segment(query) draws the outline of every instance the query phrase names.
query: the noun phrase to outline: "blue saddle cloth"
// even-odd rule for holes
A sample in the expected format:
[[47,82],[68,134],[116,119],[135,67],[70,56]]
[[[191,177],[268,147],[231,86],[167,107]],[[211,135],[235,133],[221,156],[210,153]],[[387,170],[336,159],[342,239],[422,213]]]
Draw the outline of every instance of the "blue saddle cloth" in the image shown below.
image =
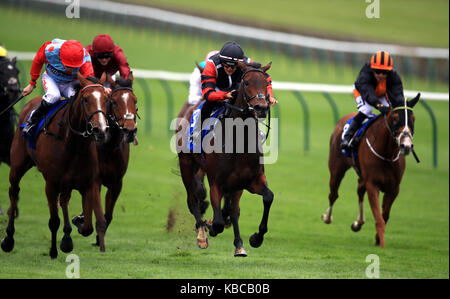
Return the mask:
[[[209,119],[210,119],[208,124],[205,128],[201,128],[203,120],[200,122],[201,114],[201,109],[205,102],[203,102],[200,106],[195,109],[190,119],[190,127],[186,137],[187,139],[186,143],[190,151],[194,153],[202,153],[202,141],[205,136],[214,129],[214,124],[216,120],[222,115],[225,110],[225,106],[220,106],[214,109]],[[199,133],[201,129],[201,134]]]
[[[39,135],[43,128],[46,124],[48,125],[56,113],[58,111],[62,108],[67,104],[68,100],[61,100],[54,104],[53,105],[50,109],[48,113],[39,119],[38,124],[31,128],[30,133],[29,135],[24,135],[26,134],[22,133],[22,136],[24,136],[28,142],[28,146],[33,149],[35,150],[36,148],[36,142]],[[24,123],[20,125],[21,130],[25,127],[26,123]],[[29,120],[31,116],[30,112],[30,116],[28,118]]]
[[[368,127],[377,117],[377,115],[372,113],[369,118],[366,119],[362,124],[361,128],[358,130],[353,138],[351,149],[352,150],[347,150],[343,149],[342,154],[347,157],[352,157],[352,155],[354,159],[358,159],[357,158],[358,147],[362,136]],[[353,119],[353,117],[347,121],[347,122],[344,127],[343,133],[342,134],[341,139],[343,139],[344,134],[347,130],[351,123]]]

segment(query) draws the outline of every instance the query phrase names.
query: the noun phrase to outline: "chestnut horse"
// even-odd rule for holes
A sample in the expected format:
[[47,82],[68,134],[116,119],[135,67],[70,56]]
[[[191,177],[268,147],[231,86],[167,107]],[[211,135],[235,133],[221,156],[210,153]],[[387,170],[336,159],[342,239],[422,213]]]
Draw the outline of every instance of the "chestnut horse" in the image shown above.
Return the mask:
[[[345,173],[350,167],[354,167],[359,177],[357,192],[359,200],[359,214],[357,219],[351,226],[353,231],[358,232],[364,223],[363,202],[365,192],[367,192],[370,205],[375,220],[376,234],[376,245],[385,248],[384,234],[386,224],[389,218],[392,205],[398,194],[401,181],[405,168],[405,156],[413,151],[413,145],[414,121],[413,108],[420,98],[420,93],[415,98],[409,101],[404,100],[404,106],[392,107],[388,115],[380,115],[369,127],[362,138],[357,151],[357,159],[347,158],[341,153],[340,144],[344,125],[355,113],[344,116],[336,125],[330,140],[329,167],[330,175],[329,188],[330,186],[329,205],[326,214],[322,215],[322,220],[328,224],[332,222],[332,208],[338,196],[338,190]],[[379,190],[384,193],[381,213],[379,201]]]
[[[100,173],[96,143],[104,143],[107,129],[106,108],[106,93],[103,85],[106,79],[105,73],[98,83],[77,74],[82,88],[75,99],[71,99],[70,103],[57,112],[53,121],[48,126],[46,132],[39,135],[36,142],[36,149],[30,149],[19,127],[16,131],[11,148],[10,189],[9,187],[10,206],[8,211],[9,221],[6,231],[7,235],[0,244],[4,252],[10,252],[14,247],[14,221],[18,214],[19,184],[22,177],[32,166],[36,165],[46,181],[45,189],[50,213],[50,217],[48,225],[51,232],[51,240],[50,257],[53,259],[57,257],[56,239],[60,221],[58,214],[58,196],[62,194],[59,200],[63,212],[64,220],[64,236],[60,245],[61,250],[66,253],[72,251],[73,245],[70,235],[72,229],[68,215],[68,199],[63,197],[64,194],[69,194],[72,189],[78,190],[82,196],[82,202],[85,219],[85,224],[77,231],[85,237],[93,233],[92,216],[93,209],[96,217],[96,228],[100,241],[100,250],[105,252],[104,237],[106,223],[102,210],[100,198]],[[20,123],[25,122],[29,114],[40,102],[42,97],[37,97],[28,102],[20,114]]]
[[[238,94],[234,105],[226,104],[231,111],[228,116],[220,120],[222,130],[226,128],[226,120],[249,120],[254,124],[253,129],[247,130],[243,138],[245,149],[240,153],[235,150],[236,144],[236,137],[233,133],[233,140],[229,140],[222,143],[221,150],[208,153],[194,153],[187,151],[181,151],[178,155],[182,179],[187,193],[188,206],[196,221],[196,228],[198,232],[197,245],[201,248],[208,248],[208,241],[205,230],[209,229],[209,234],[213,237],[222,232],[229,217],[234,229],[234,236],[235,256],[247,256],[239,231],[238,221],[240,212],[239,202],[244,189],[252,193],[262,195],[264,206],[263,216],[259,228],[259,232],[251,236],[250,241],[251,246],[258,247],[262,244],[264,235],[267,231],[267,225],[270,208],[273,200],[273,193],[268,187],[262,160],[263,156],[258,146],[252,151],[248,142],[249,138],[258,136],[258,118],[266,117],[266,112],[270,109],[267,99],[267,88],[266,73],[271,64],[261,67],[255,68],[239,62],[238,66],[243,73]],[[206,191],[203,185],[203,177],[198,173],[199,169],[203,170],[208,179],[210,190],[210,199],[214,216],[211,224],[202,219],[208,204],[205,200],[206,196]],[[184,123],[188,124],[193,111],[192,107],[185,116]],[[223,152],[223,148],[229,146],[228,141],[232,141],[233,152]],[[221,140],[214,136],[209,142],[218,144]],[[223,210],[221,208],[221,202],[223,196],[225,201]],[[177,133],[182,129],[178,127]]]
[[[107,189],[105,200],[105,208],[106,230],[112,220],[114,207],[122,188],[123,178],[127,170],[129,159],[130,148],[129,143],[132,142],[137,145],[136,137],[137,129],[136,125],[137,107],[137,99],[132,88],[133,76],[131,72],[126,79],[120,78],[115,82],[109,75],[107,79],[112,89],[112,92],[108,100],[107,111],[108,122],[110,126],[106,143],[97,145],[101,182]],[[73,218],[72,222],[79,227],[84,223],[84,215],[82,214]],[[97,235],[97,241],[95,245],[99,245],[99,240]]]

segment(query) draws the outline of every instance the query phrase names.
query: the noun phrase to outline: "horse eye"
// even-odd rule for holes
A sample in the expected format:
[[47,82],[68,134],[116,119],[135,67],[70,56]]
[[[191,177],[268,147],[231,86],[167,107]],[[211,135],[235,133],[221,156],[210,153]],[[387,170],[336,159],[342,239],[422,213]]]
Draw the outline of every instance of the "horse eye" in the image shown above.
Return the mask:
[[249,81],[244,81],[244,83],[247,87],[249,85]]

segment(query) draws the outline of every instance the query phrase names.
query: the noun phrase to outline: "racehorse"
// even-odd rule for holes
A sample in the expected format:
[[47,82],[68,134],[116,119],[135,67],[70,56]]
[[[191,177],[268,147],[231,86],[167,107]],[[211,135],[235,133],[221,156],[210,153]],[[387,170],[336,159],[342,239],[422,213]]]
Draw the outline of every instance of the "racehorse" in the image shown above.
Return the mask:
[[[20,83],[18,77],[19,71],[16,67],[16,58],[10,59],[4,58],[0,60],[0,112],[3,111],[19,97],[20,93]],[[9,165],[10,163],[10,152],[11,144],[13,139],[16,122],[16,111],[12,108],[8,111],[6,111],[0,115],[0,164],[3,162]]]
[[[137,108],[137,99],[132,89],[133,77],[131,72],[126,79],[120,78],[115,82],[110,76],[106,77],[112,89],[112,92],[108,100],[107,111],[108,122],[110,126],[106,143],[97,145],[101,182],[108,189],[105,198],[105,208],[106,230],[112,220],[114,207],[122,188],[123,178],[127,170],[129,159],[130,143],[135,141],[137,130],[136,124]],[[78,227],[82,225],[84,221],[84,215],[82,214],[73,218],[72,221]],[[99,245],[98,235],[96,245]]]
[[[62,195],[70,193],[72,189],[78,190],[82,196],[82,202],[85,219],[84,225],[77,230],[85,237],[93,233],[92,216],[93,209],[96,217],[96,229],[100,242],[100,251],[105,251],[104,236],[106,228],[106,223],[102,210],[100,198],[100,174],[96,144],[104,142],[107,130],[106,107],[106,93],[103,85],[106,79],[105,73],[98,82],[92,78],[85,78],[78,74],[81,88],[76,98],[71,98],[68,104],[58,111],[53,120],[47,127],[44,133],[38,136],[35,149],[30,148],[21,133],[21,129],[17,128],[11,148],[10,186],[9,190],[10,206],[8,211],[9,221],[6,231],[7,235],[0,244],[4,252],[10,252],[14,247],[14,221],[18,214],[19,184],[22,176],[35,164],[46,181],[45,190],[50,212],[50,217],[48,225],[51,232],[51,239],[50,258],[57,258],[56,237],[60,222],[58,214],[58,197],[61,193],[59,200],[64,215],[64,236],[60,244],[61,250],[66,253],[72,251],[73,243],[70,234],[72,230],[68,215],[68,199]],[[40,103],[42,97],[36,97],[26,104],[20,115],[20,123],[24,123],[32,110]]]
[[[408,101],[404,100],[404,106],[392,107],[389,113],[381,115],[374,120],[363,136],[357,150],[357,158],[347,158],[341,153],[340,144],[344,125],[355,113],[344,116],[336,125],[330,139],[330,150],[328,163],[330,174],[329,189],[329,205],[326,214],[322,215],[322,220],[328,224],[332,222],[332,208],[338,196],[338,190],[345,173],[350,167],[354,167],[359,177],[357,192],[359,200],[359,214],[357,220],[351,225],[351,229],[356,232],[360,230],[364,222],[363,203],[365,191],[367,192],[370,205],[375,220],[376,234],[376,244],[383,248],[385,247],[384,235],[385,227],[390,215],[390,211],[393,203],[399,193],[399,188],[405,168],[405,156],[412,152],[416,155],[413,150],[414,117],[413,108],[420,98],[420,93],[414,98]],[[379,190],[384,193],[381,213],[379,201]]]
[[[240,212],[239,202],[244,189],[252,193],[262,195],[264,206],[263,216],[259,228],[259,232],[250,237],[251,246],[257,248],[262,244],[264,235],[267,231],[267,225],[270,208],[273,200],[273,193],[268,187],[263,163],[259,160],[263,158],[259,146],[253,153],[247,143],[250,137],[258,136],[259,132],[257,124],[259,118],[266,117],[266,113],[270,108],[268,103],[267,84],[265,74],[272,64],[255,68],[239,62],[238,66],[243,74],[235,104],[226,104],[231,110],[229,116],[221,119],[222,129],[226,120],[249,119],[254,123],[253,130],[249,129],[244,136],[245,151],[241,153],[234,151],[230,153],[221,151],[208,153],[196,153],[180,151],[178,155],[181,174],[184,185],[187,192],[187,200],[189,209],[195,218],[198,233],[197,244],[200,248],[207,248],[209,243],[205,232],[208,228],[210,236],[215,236],[224,231],[225,223],[229,217],[234,229],[234,236],[235,256],[247,256],[239,231],[238,221]],[[207,174],[210,190],[210,199],[214,214],[212,223],[203,220],[202,217],[209,204],[205,201],[206,191],[202,182],[202,177],[197,174],[200,168]],[[193,107],[185,116],[185,122],[189,123],[189,119],[193,112]],[[222,197],[224,197],[224,208],[220,209]],[[236,136],[233,135],[233,146],[236,147]],[[215,143],[220,141],[213,137],[210,143]]]

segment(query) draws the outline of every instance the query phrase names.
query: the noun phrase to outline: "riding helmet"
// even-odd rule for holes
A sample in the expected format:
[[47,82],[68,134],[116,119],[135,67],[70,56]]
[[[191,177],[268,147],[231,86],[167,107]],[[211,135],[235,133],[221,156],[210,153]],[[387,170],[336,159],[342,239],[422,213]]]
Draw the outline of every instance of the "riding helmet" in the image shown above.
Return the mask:
[[79,41],[73,40],[68,40],[63,43],[60,49],[60,57],[61,61],[64,66],[76,68],[80,67],[83,63],[84,59],[84,49],[82,45]]
[[240,45],[234,42],[227,42],[222,48],[219,53],[220,60],[227,63],[232,65],[237,64],[238,61],[243,61],[244,57],[244,53]]
[[382,70],[391,71],[393,67],[393,60],[389,53],[385,51],[379,51],[371,57],[371,68],[374,69],[378,69]]
[[94,54],[95,53],[110,53],[114,51],[114,43],[110,35],[106,34],[101,34],[99,35],[98,35],[94,38],[92,46]]

